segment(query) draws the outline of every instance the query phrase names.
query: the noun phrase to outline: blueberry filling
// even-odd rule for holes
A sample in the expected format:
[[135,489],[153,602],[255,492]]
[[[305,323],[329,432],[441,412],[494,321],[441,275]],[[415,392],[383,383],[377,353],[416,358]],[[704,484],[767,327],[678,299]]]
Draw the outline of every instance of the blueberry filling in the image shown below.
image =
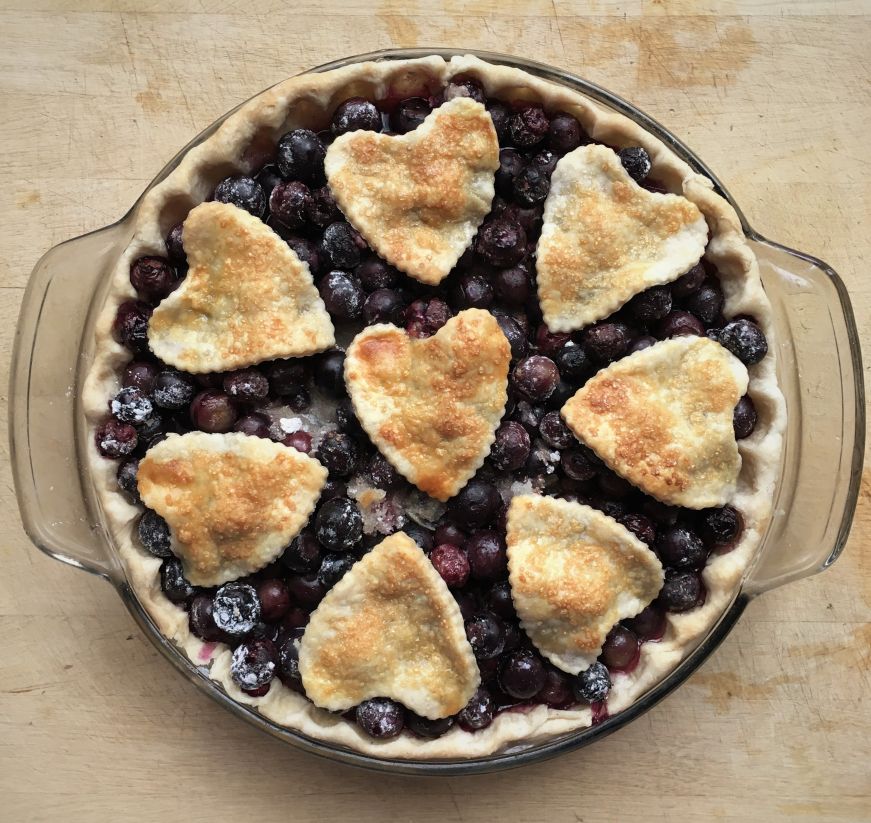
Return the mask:
[[[486,728],[498,712],[533,703],[562,709],[590,703],[597,718],[603,717],[613,674],[635,668],[644,643],[660,640],[667,631],[667,615],[696,609],[707,597],[702,572],[711,556],[734,549],[744,532],[742,514],[731,506],[694,512],[656,503],[612,472],[568,430],[558,410],[595,372],[660,340],[688,334],[713,338],[752,369],[769,350],[764,332],[752,318],[724,316],[724,295],[715,269],[700,262],[672,284],[647,288],[612,316],[572,334],[552,333],[543,322],[536,294],[535,248],[554,169],[561,156],[590,141],[581,124],[567,112],[548,112],[535,103],[491,100],[475,77],[457,77],[439,94],[421,93],[388,103],[350,97],[335,108],[325,133],[298,127],[279,138],[273,160],[253,174],[230,176],[216,184],[214,199],[238,206],[270,225],[309,267],[341,341],[367,324],[393,323],[418,339],[432,336],[463,308],[491,310],[512,347],[508,403],[489,455],[477,476],[430,521],[405,510],[410,486],[364,435],[345,391],[343,351],[339,348],[313,357],[274,361],[220,375],[186,375],[156,360],[147,347],[147,328],[153,307],[177,288],[187,271],[182,222],[169,228],[164,249],[132,261],[129,276],[137,297],[119,305],[112,327],[113,338],[131,353],[107,417],[95,430],[95,445],[103,456],[118,460],[117,483],[129,501],[141,506],[136,483],[139,457],[170,432],[236,432],[275,440],[317,457],[331,475],[309,525],[270,567],[253,576],[208,591],[191,586],[172,551],[169,526],[157,513],[146,509],[136,527],[142,549],[161,560],[160,581],[167,598],[187,609],[191,633],[207,642],[227,642],[233,649],[231,677],[249,696],[266,694],[274,677],[302,694],[297,645],[309,615],[327,593],[384,534],[403,528],[424,550],[459,605],[484,684],[456,717],[430,721],[381,696],[364,702],[352,714],[361,731],[376,739],[390,740],[405,729],[424,740],[439,737],[457,725],[466,732]],[[493,208],[455,270],[438,288],[423,286],[380,259],[341,214],[324,175],[325,146],[337,136],[356,130],[411,132],[443,101],[461,96],[485,103],[501,143]],[[514,489],[528,488],[595,506],[617,519],[660,557],[667,575],[657,601],[610,631],[597,663],[573,677],[544,662],[520,628],[507,579],[504,508]],[[629,145],[618,152],[628,175],[651,190],[663,190],[649,176],[656,171],[645,149]],[[738,440],[753,435],[759,415],[749,394],[734,407],[733,424]],[[353,494],[359,483],[384,493],[382,519],[375,529]]]

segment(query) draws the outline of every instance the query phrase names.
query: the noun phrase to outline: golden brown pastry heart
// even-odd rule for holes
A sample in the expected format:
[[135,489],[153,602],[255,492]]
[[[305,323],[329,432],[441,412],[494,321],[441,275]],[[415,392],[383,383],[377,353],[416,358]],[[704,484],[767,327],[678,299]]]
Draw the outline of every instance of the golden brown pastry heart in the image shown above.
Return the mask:
[[612,364],[589,380],[561,409],[562,416],[575,435],[598,454],[613,470],[661,502],[696,509],[725,505],[734,494],[741,463],[733,428],[733,409],[749,384],[745,366],[722,346],[706,338],[685,336],[663,341]]
[[466,636],[458,604],[422,550],[405,533],[399,532],[388,537],[356,563],[328,593],[311,616],[299,648],[299,667],[305,692],[316,706],[340,712],[375,696],[393,698],[425,718],[436,719],[456,713],[466,705],[480,682],[478,667]]
[[456,494],[482,465],[490,449],[507,400],[507,376],[511,349],[495,318],[487,310],[473,309],[462,311],[430,338],[414,339],[393,325],[373,325],[356,336],[348,350],[345,363],[346,382],[356,415],[372,441],[397,470],[413,484],[436,499],[444,501]]
[[356,131],[339,136],[328,148],[325,165],[328,182],[341,209],[351,223],[384,259],[421,282],[436,285],[449,273],[472,240],[479,225],[489,211],[494,194],[494,174],[499,165],[499,147],[493,123],[484,106],[468,98],[454,98],[433,111],[417,129],[402,136],[388,136],[369,131]]
[[148,325],[149,344],[153,352],[166,363],[192,373],[223,371],[277,358],[310,355],[334,344],[334,328],[306,265],[274,231],[248,212],[229,204],[210,202],[194,207],[183,224],[183,242],[189,265],[187,277],[155,310]]

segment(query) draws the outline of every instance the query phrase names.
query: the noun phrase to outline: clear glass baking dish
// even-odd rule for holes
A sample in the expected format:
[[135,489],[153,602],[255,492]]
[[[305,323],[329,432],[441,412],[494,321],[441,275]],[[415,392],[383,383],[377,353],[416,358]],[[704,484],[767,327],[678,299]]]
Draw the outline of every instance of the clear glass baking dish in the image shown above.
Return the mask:
[[[499,54],[448,49],[380,50],[316,67],[310,72],[321,72],[368,60],[396,60],[438,54],[448,59],[457,54],[474,53],[484,60],[516,67],[573,89],[626,116],[663,140],[689,165],[712,180],[718,192],[734,206],[759,262],[764,286],[774,308],[779,378],[789,411],[783,465],[775,496],[774,514],[758,556],[730,607],[696,649],[667,677],[626,710],[596,726],[487,757],[465,760],[425,762],[379,759],[315,740],[272,723],[250,708],[236,702],[159,633],[128,584],[107,527],[101,516],[82,454],[87,434],[80,402],[82,384],[93,355],[93,328],[113,266],[131,239],[133,222],[142,197],[119,222],[52,248],[37,262],[24,296],[15,338],[10,385],[11,462],[24,529],[37,547],[58,560],[106,579],[116,590],[142,630],[169,661],[196,686],[235,715],[293,746],[339,761],[390,772],[436,774],[478,773],[515,767],[579,748],[620,728],[655,705],[691,675],[728,634],[753,596],[825,569],[837,559],[846,542],[857,500],[864,451],[865,411],[860,349],[850,301],[840,277],[824,262],[764,238],[750,227],[743,214],[711,170],[687,147],[653,119],[610,92],[571,74],[535,62]],[[149,190],[173,170],[188,151],[212,134],[232,111],[197,136],[156,177]]]

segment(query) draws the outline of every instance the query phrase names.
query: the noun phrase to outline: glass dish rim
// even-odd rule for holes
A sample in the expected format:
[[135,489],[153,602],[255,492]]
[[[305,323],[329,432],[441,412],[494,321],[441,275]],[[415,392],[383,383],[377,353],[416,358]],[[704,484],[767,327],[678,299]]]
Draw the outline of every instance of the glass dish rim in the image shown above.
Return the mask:
[[[580,747],[615,731],[645,712],[687,679],[708,657],[734,626],[753,594],[743,591],[737,592],[732,603],[695,649],[665,678],[652,687],[629,707],[601,724],[571,732],[515,752],[511,751],[461,760],[401,760],[367,755],[313,738],[274,723],[261,715],[253,708],[236,702],[159,632],[125,580],[107,574],[41,545],[43,552],[108,578],[119,591],[128,609],[144,631],[173,665],[224,707],[275,737],[329,759],[367,768],[395,773],[450,774],[479,773],[506,769],[541,761]],[[456,55],[472,54],[486,61],[518,68],[553,82],[567,86],[628,117],[661,140],[694,170],[706,176],[713,182],[715,191],[732,205],[748,238],[785,251],[808,262],[827,273],[837,291],[843,313],[848,320],[848,331],[855,331],[852,309],[843,284],[837,274],[823,261],[766,239],[750,227],[743,213],[714,173],[683,143],[658,122],[618,96],[574,74],[537,62],[498,53],[471,49],[417,48],[413,49],[387,49],[350,56],[311,68],[294,76],[323,72],[367,61],[410,59],[435,55],[449,59]],[[175,169],[190,149],[207,139],[223,122],[244,105],[246,101],[223,115],[196,136],[167,163],[123,217],[117,221],[90,234],[108,231],[125,223],[136,211],[146,193]],[[858,498],[860,473],[854,472],[836,543],[828,559],[818,570],[822,570],[835,561],[843,548]],[[857,345],[850,348],[858,375],[862,374]],[[861,384],[857,393],[857,402],[863,402],[858,421],[865,419]],[[858,438],[853,452],[862,450],[865,429],[862,425],[862,437]],[[53,248],[82,239],[74,238]]]

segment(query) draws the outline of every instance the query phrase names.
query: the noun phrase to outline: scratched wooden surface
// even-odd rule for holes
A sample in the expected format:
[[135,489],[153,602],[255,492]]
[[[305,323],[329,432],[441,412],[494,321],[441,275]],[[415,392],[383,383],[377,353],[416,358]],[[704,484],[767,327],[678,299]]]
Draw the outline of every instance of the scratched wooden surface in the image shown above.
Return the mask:
[[[9,352],[22,289],[38,256],[53,244],[117,219],[175,149],[235,103],[304,67],[349,54],[388,46],[464,45],[535,57],[584,75],[634,101],[686,139],[720,175],[759,231],[828,260],[849,286],[867,351],[871,351],[869,256],[871,89],[869,2],[601,0],[582,6],[558,0],[452,0],[441,5],[423,0],[245,0],[86,0],[68,4],[42,0],[1,0],[0,5],[0,350],[4,421]],[[145,641],[108,585],[45,558],[28,544],[18,522],[4,439],[0,509],[4,517],[0,582],[0,791],[2,820],[378,820],[469,821],[500,820],[871,819],[869,647],[871,640],[871,485],[868,481],[846,554],[829,572],[761,597],[709,663],[675,694],[640,720],[592,748],[516,773],[435,781],[374,776],[299,754],[241,724],[184,683]]]

